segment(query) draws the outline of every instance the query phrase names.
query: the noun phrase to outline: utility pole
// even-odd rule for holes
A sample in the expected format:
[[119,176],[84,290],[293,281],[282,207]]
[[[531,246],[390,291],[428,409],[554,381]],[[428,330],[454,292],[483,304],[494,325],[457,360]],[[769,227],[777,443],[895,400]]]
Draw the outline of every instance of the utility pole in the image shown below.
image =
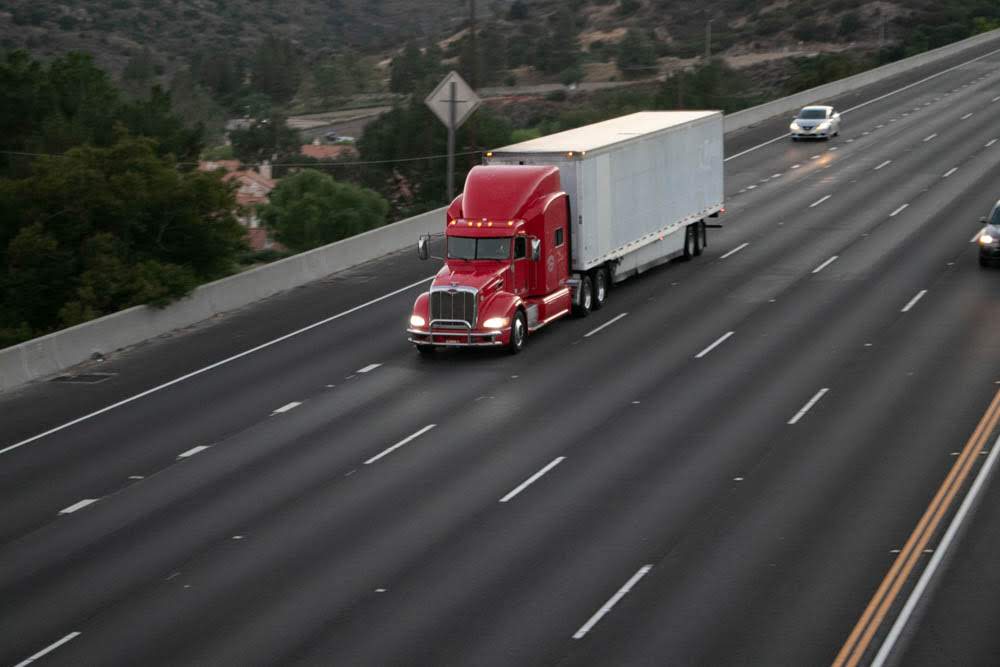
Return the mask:
[[478,86],[478,78],[479,62],[477,46],[476,9],[476,0],[469,0],[470,14],[469,22],[470,36],[471,61],[470,84],[474,90]]

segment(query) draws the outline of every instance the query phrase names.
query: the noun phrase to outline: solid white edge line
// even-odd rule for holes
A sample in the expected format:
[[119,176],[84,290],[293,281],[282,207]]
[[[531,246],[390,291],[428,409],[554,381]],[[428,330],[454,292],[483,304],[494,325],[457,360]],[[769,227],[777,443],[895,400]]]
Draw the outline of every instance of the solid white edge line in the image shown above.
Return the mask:
[[200,445],[179,454],[177,458],[188,458],[197,454],[209,448],[208,446]]
[[356,373],[362,374],[367,373],[374,370],[378,368],[383,364],[380,363],[372,363],[356,371]]
[[702,358],[734,334],[734,331],[729,331],[700,352],[694,358]]
[[957,171],[958,167],[953,167],[942,175],[942,178],[947,178],[951,175],[955,173]]
[[872,663],[872,667],[882,667],[888,657],[930,582],[943,560],[977,497],[991,473],[1000,452],[1000,436],[994,443],[989,456],[983,465],[946,532],[896,620]]
[[525,489],[563,461],[566,458],[561,456],[556,458],[517,487],[511,491],[498,501],[501,503],[506,503],[515,497]]
[[301,405],[301,402],[294,401],[285,405],[274,410],[271,414],[280,414],[288,412],[296,408]]
[[434,428],[435,428],[436,424],[429,424],[421,429],[381,452],[377,455],[365,461],[364,464],[368,465],[375,462],[399,448],[407,444],[413,440]]
[[634,586],[638,581],[646,575],[653,567],[650,563],[640,568],[618,592],[617,592],[571,637],[574,639],[580,639],[586,635]]
[[886,160],[874,168],[874,170],[879,170],[884,167],[890,164],[891,164],[892,160]]
[[812,270],[811,274],[817,274],[829,265],[838,259],[839,256],[835,255],[825,261],[816,268]]
[[593,335],[612,324],[626,316],[629,313],[625,312],[615,317],[594,329],[584,335],[584,338],[589,337]]
[[890,213],[889,217],[894,217],[904,210],[908,207],[908,203],[906,203],[900,206],[891,213]]
[[[843,115],[909,89],[974,62],[981,60],[1000,52],[1000,48],[970,60],[958,64],[950,68],[941,71],[895,90],[894,90],[845,110],[841,111],[841,115]],[[790,136],[787,132],[779,136],[752,147],[734,155],[724,159],[724,162],[737,158],[778,141],[782,140]]]
[[33,662],[51,652],[82,634],[80,631],[75,631],[68,634],[61,639],[14,666],[17,667],[23,667]]
[[332,316],[311,324],[262,344],[174,379],[73,420],[4,448],[0,450],[0,455],[7,453],[35,441],[145,397],[151,394],[237,360],[324,325],[399,294],[432,280],[435,276],[430,276]]
[[97,499],[89,498],[78,501],[78,502],[59,511],[60,515],[70,514],[99,501]]
[[787,422],[788,425],[794,425],[829,391],[829,388],[822,388],[796,413],[794,417]]
[[917,293],[901,310],[901,312],[907,312],[926,294],[928,290],[924,289]]
[[747,242],[738,246],[720,257],[720,259],[724,259],[729,257],[734,254],[747,247],[750,244]]
[[812,203],[809,207],[812,208],[817,206],[821,204],[832,197],[833,196],[829,194]]

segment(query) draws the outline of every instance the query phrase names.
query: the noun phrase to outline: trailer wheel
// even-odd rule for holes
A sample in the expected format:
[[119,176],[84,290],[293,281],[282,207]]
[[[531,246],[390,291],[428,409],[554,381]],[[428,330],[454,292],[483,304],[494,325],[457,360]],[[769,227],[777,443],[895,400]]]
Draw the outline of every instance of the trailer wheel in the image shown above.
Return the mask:
[[415,344],[416,349],[420,355],[420,356],[425,357],[431,356],[435,352],[435,348],[433,345]]
[[607,300],[608,284],[609,283],[607,270],[603,268],[599,268],[593,272],[593,297],[592,310],[598,310],[602,308]]
[[580,283],[580,295],[579,304],[574,305],[574,312],[577,317],[586,317],[590,312],[593,306],[593,285],[589,275],[582,275]]
[[705,229],[703,221],[700,221],[692,225],[693,229],[694,243],[693,241],[694,250],[693,252],[694,256],[699,256],[702,254],[705,243]]
[[525,344],[527,333],[527,328],[525,316],[522,310],[517,310],[511,325],[511,329],[510,340],[508,344],[508,352],[513,355],[521,351]]
[[685,229],[685,233],[683,251],[683,257],[684,261],[690,260],[695,254],[696,235],[694,229],[695,225],[688,225]]
[[701,245],[702,249],[708,248],[707,235],[707,227],[706,221],[702,220],[698,222],[701,239]]

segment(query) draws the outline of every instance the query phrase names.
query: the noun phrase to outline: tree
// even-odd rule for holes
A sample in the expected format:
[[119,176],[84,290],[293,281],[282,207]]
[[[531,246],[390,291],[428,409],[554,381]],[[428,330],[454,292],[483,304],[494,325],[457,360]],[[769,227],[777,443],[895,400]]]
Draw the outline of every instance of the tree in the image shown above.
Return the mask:
[[226,275],[245,244],[244,233],[233,214],[235,203],[232,189],[215,174],[179,170],[172,157],[158,157],[154,141],[121,134],[112,146],[74,148],[61,157],[39,158],[27,179],[0,180],[0,211],[13,223],[0,237],[0,295],[5,306],[0,313],[0,338],[10,343],[12,337],[36,335],[141,303],[162,305],[189,292],[198,283]]
[[271,35],[264,39],[255,53],[251,69],[252,82],[255,89],[269,96],[277,103],[285,103],[291,100],[297,91],[301,80],[301,62],[298,54],[290,41]]
[[617,66],[625,75],[631,77],[648,76],[653,74],[657,63],[654,45],[640,29],[629,28],[619,45],[618,51]]
[[298,132],[288,127],[285,117],[274,115],[269,118],[253,122],[249,128],[241,130],[233,130],[229,135],[235,157],[245,163],[255,164],[267,160],[271,160],[275,156],[298,154],[301,146],[301,141]]
[[390,67],[390,76],[389,87],[390,91],[400,93],[412,93],[425,76],[423,55],[414,42],[408,42],[400,54],[393,58]]
[[389,205],[383,198],[371,190],[336,181],[330,176],[314,170],[308,169],[282,179],[270,196],[270,202],[261,209],[260,218],[273,231],[277,240],[293,250],[302,251],[339,240],[385,224]]

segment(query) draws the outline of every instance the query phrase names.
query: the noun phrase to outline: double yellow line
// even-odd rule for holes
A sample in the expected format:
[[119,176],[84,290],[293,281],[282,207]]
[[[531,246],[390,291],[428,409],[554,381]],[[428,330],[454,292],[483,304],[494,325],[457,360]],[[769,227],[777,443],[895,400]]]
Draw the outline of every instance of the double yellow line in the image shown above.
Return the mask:
[[833,663],[833,667],[855,667],[867,652],[873,637],[907,581],[920,557],[968,476],[975,460],[1000,420],[1000,391],[998,391],[954,465],[866,608]]

